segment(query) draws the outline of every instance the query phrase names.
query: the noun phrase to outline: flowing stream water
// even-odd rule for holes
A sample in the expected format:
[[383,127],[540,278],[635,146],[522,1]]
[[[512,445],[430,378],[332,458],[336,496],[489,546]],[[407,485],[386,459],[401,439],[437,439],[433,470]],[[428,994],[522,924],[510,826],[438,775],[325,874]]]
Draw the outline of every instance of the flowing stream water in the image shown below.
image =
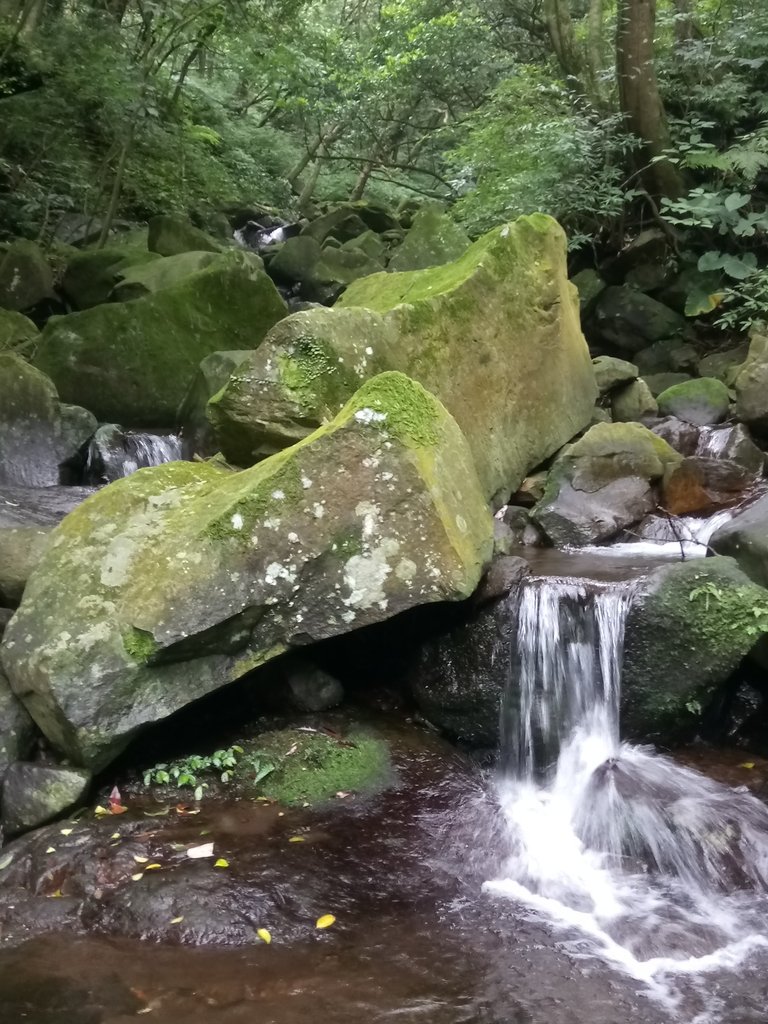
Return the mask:
[[[498,877],[485,884],[487,892],[516,902],[538,918],[547,919],[573,954],[607,962],[642,985],[647,994],[662,1003],[674,1020],[730,1021],[707,985],[707,974],[739,968],[759,949],[768,946],[768,808],[750,794],[727,788],[648,749],[619,741],[619,706],[624,626],[632,598],[633,582],[606,583],[547,577],[526,582],[520,607],[518,638],[519,684],[510,688],[504,713],[502,749],[503,774],[497,786],[511,852]],[[706,991],[705,1007],[691,1017],[680,1011],[692,991]]]

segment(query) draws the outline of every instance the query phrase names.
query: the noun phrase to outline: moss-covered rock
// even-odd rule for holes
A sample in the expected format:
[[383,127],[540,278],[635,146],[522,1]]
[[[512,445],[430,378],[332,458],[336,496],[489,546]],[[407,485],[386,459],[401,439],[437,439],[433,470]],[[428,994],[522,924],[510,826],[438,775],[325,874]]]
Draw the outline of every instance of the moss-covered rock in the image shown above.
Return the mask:
[[729,396],[727,387],[719,380],[712,378],[698,378],[674,385],[661,393],[658,397],[658,405],[660,416],[673,416],[699,426],[718,423],[727,417],[729,409]]
[[330,419],[366,379],[389,368],[393,361],[387,356],[393,346],[394,330],[382,317],[364,310],[318,309],[293,314],[275,326],[262,346],[235,370],[223,388],[211,398],[207,413],[217,441],[226,458],[237,465],[247,466],[306,437],[321,423]]
[[23,312],[31,309],[40,302],[53,296],[53,276],[44,255],[37,244],[21,238],[11,243],[0,244],[0,307],[9,310]]
[[698,372],[700,376],[714,378],[720,380],[728,387],[733,387],[735,380],[748,356],[750,343],[746,342],[731,349],[712,353],[701,358],[698,365]]
[[397,249],[389,264],[389,270],[395,272],[419,270],[440,265],[457,260],[469,246],[470,240],[465,231],[437,204],[427,204],[417,213],[403,242]]
[[222,252],[223,246],[212,237],[193,225],[185,218],[178,215],[157,215],[149,220],[147,246],[150,251],[166,257],[193,251]]
[[157,254],[136,246],[119,245],[112,247],[78,252],[69,259],[60,284],[61,290],[72,305],[78,310],[84,310],[108,301],[121,273],[132,267],[141,267],[157,261],[161,258]]
[[638,521],[656,506],[652,484],[663,476],[666,468],[680,462],[682,457],[665,441],[639,423],[601,423],[594,426],[574,444],[566,448],[550,470],[544,495],[534,508],[531,516],[556,546],[589,544],[610,538],[620,530]]
[[612,419],[618,422],[623,421],[627,422],[638,421],[656,416],[659,410],[657,403],[646,382],[642,379],[638,379],[616,390],[611,396],[611,409]]
[[[468,439],[486,495],[509,495],[530,470],[588,424],[597,391],[587,348],[581,333],[575,291],[566,279],[564,234],[554,220],[542,215],[535,215],[494,230],[473,244],[457,262],[420,271],[375,274],[352,283],[330,315],[346,317],[337,324],[320,310],[295,315],[270,334],[247,368],[233,378],[231,403],[226,393],[216,402],[217,429],[223,434],[228,405],[236,409],[225,448],[257,451],[252,438],[263,438],[268,445],[287,443],[323,422],[363,380],[383,369],[398,370],[421,382],[447,406]],[[234,431],[246,421],[254,425],[241,446],[233,439]]]
[[247,350],[213,352],[202,360],[190,387],[177,413],[177,424],[182,437],[183,449],[186,457],[191,458],[195,455],[211,456],[218,450],[207,414],[208,403],[210,399],[224,388],[234,371],[247,360],[251,353]]
[[[261,765],[274,765],[274,769],[257,785],[256,792],[285,805],[313,805],[334,798],[338,792],[365,794],[382,789],[390,779],[391,767],[388,746],[384,740],[360,730],[350,732],[342,738],[321,733],[288,729],[261,735],[255,743],[255,753]],[[247,786],[250,773],[246,760],[238,773]]]
[[736,515],[716,532],[711,539],[711,547],[720,554],[729,556],[736,560],[741,570],[753,581],[763,587],[768,588],[768,496],[763,496]]
[[226,254],[191,251],[163,258],[153,254],[154,258],[151,263],[131,266],[119,272],[117,280],[112,291],[112,298],[116,301],[131,301],[176,285],[191,275],[215,265],[226,266],[228,261],[241,262],[246,272],[263,270],[263,261],[254,253],[234,251]]
[[661,373],[644,375],[643,379],[648,387],[652,395],[656,398],[663,392],[674,386],[691,380],[691,375],[684,373],[669,373]]
[[748,356],[735,377],[734,384],[736,395],[735,413],[737,418],[759,433],[768,433],[768,333],[754,331],[751,335]]
[[[636,596],[628,616],[624,644],[622,690],[622,724],[631,736],[667,740],[695,730],[703,708],[718,686],[725,681],[761,636],[761,622],[768,622],[768,591],[750,581],[731,558],[717,557],[667,565],[651,573]],[[762,617],[755,615],[762,608]]]
[[4,831],[9,835],[25,832],[44,824],[64,814],[78,804],[84,797],[90,785],[90,773],[79,769],[52,767],[31,763],[16,762],[6,772],[2,788],[2,823]]
[[46,375],[15,354],[0,352],[0,484],[7,484],[43,487],[59,483],[60,464],[73,456],[95,428],[95,419],[86,411],[60,405],[55,386]]
[[310,235],[301,235],[287,240],[270,262],[270,274],[279,281],[301,284],[301,295],[306,299],[323,301],[337,294],[343,287],[360,278],[383,270],[383,264],[369,256],[362,247],[350,246],[332,246],[327,244],[322,248],[317,240]]
[[606,282],[595,269],[587,268],[576,273],[571,280],[578,291],[580,308],[583,315],[589,315],[597,299],[606,287]]
[[39,335],[39,331],[33,322],[20,313],[0,308],[0,352],[13,350],[26,352],[33,348]]
[[111,303],[50,320],[42,333],[34,364],[50,375],[64,400],[87,406],[103,421],[121,422],[125,426],[171,426],[202,359],[216,350],[255,348],[270,327],[288,312],[270,279],[234,252],[222,257],[213,265],[141,300],[123,303]]
[[492,548],[492,524],[464,437],[444,407],[418,384],[395,372],[368,380],[329,425],[290,448],[242,473],[221,472],[211,463],[175,463],[140,471],[97,492],[63,521],[27,586],[21,606],[4,637],[1,657],[12,686],[50,741],[78,763],[99,767],[108,762],[141,726],[156,721],[291,648],[376,622],[419,604],[469,597],[477,585]]

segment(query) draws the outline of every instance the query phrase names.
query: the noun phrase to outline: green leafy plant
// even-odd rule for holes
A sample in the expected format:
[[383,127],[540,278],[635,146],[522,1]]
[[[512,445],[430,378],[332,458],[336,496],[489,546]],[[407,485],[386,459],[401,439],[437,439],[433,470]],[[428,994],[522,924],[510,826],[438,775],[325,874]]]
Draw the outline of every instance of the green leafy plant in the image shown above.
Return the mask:
[[182,759],[167,763],[160,763],[144,772],[143,780],[145,786],[156,785],[169,785],[181,788],[190,788],[194,790],[195,799],[200,799],[208,784],[200,780],[200,776],[217,772],[222,783],[230,782],[236,768],[255,773],[253,782],[259,782],[274,770],[274,765],[257,755],[247,755],[243,758],[244,751],[242,747],[234,745],[228,748],[218,750],[210,755],[190,755]]

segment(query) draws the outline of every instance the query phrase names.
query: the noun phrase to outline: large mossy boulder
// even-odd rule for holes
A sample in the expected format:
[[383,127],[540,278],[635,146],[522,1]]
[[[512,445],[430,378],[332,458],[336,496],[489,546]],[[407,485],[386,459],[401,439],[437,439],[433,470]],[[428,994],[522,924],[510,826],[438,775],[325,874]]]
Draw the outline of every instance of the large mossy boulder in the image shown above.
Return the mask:
[[113,247],[77,252],[68,262],[61,280],[60,289],[76,310],[84,310],[108,301],[121,273],[132,267],[141,267],[159,260],[159,255],[137,246],[119,245]]
[[756,331],[751,334],[748,355],[741,369],[736,373],[733,386],[736,394],[735,414],[737,418],[759,433],[764,434],[768,433],[768,334]]
[[726,385],[714,378],[698,378],[673,385],[658,395],[658,408],[661,416],[672,416],[699,426],[719,423],[727,417],[729,409],[729,394]]
[[602,339],[624,351],[636,353],[652,343],[680,334],[685,326],[684,318],[648,295],[629,286],[610,286],[599,295],[595,310],[595,319]]
[[61,463],[72,457],[96,427],[96,420],[89,412],[61,405],[54,385],[46,375],[15,354],[0,352],[0,484],[46,487],[59,483]]
[[388,269],[394,272],[413,271],[441,265],[459,259],[470,244],[470,240],[463,228],[456,223],[438,204],[428,204],[417,213],[409,230],[391,260]]
[[301,235],[287,240],[270,262],[269,272],[276,280],[300,285],[302,297],[311,301],[324,301],[337,296],[341,289],[357,279],[383,270],[383,263],[370,257],[361,247],[321,247],[319,242],[310,235]]
[[148,223],[148,250],[165,257],[174,256],[186,252],[197,251],[221,252],[224,246],[180,215],[170,214],[154,216]]
[[447,410],[421,386],[401,374],[387,372],[366,383],[330,424],[286,451],[238,474],[220,470],[211,463],[175,463],[140,471],[97,492],[63,521],[27,586],[21,606],[5,633],[1,657],[12,686],[50,742],[75,762],[99,769],[109,762],[142,726],[159,720],[289,649],[377,622],[419,604],[467,598],[476,587],[492,549],[492,523],[465,439]]
[[126,426],[171,426],[202,359],[212,352],[224,349],[253,349],[270,329],[288,310],[268,276],[252,266],[242,254],[233,251],[209,267],[143,299],[122,303],[111,303],[48,321],[35,354],[35,364],[52,378],[64,400],[85,405],[104,421],[119,422]]
[[352,283],[330,314],[318,309],[295,315],[276,328],[211,405],[211,415],[227,456],[242,464],[301,438],[333,414],[364,380],[384,369],[398,370],[421,382],[445,404],[466,435],[486,494],[508,497],[529,471],[589,423],[597,391],[587,347],[580,330],[577,297],[566,276],[564,235],[554,220],[536,214],[497,229],[479,239],[454,263],[410,273],[379,273]]
[[[214,265],[225,266],[230,254],[190,251],[163,258],[156,256],[151,262],[127,267],[119,273],[112,291],[112,298],[116,301],[129,301],[140,298],[178,284],[190,276]],[[252,264],[254,271],[263,270],[263,261],[254,253],[241,252],[239,255],[243,261]]]
[[53,276],[43,253],[37,244],[31,241],[20,239],[10,243],[0,244],[0,307],[9,310],[21,312],[31,309],[43,300],[53,297]]
[[680,462],[682,458],[668,443],[645,427],[635,423],[598,423],[578,441],[564,450],[550,470],[544,494],[532,512],[532,517],[555,546],[578,546],[605,540],[639,520],[656,506],[653,484],[661,479],[666,469]]
[[[627,619],[624,646],[622,686],[622,723],[629,736],[671,741],[695,730],[702,711],[719,685],[723,684],[761,636],[760,621],[768,621],[768,591],[752,582],[731,558],[717,557],[672,564],[653,571],[645,580],[634,600]],[[755,615],[762,608],[762,616]]]

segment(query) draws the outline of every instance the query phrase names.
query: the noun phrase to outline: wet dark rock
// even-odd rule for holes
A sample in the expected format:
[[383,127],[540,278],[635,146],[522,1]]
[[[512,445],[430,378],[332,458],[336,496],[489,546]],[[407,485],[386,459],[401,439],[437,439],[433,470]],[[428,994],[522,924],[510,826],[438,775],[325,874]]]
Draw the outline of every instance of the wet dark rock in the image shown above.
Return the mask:
[[697,448],[697,454],[714,458],[729,460],[739,465],[754,477],[762,476],[765,468],[766,458],[765,454],[753,441],[747,428],[740,423],[732,426],[713,428],[703,428],[700,433]]
[[0,607],[0,641],[1,641],[7,625],[13,614],[13,609]]
[[750,345],[746,342],[734,348],[712,353],[701,358],[698,367],[698,371],[701,376],[719,379],[729,387],[733,386],[735,379],[748,356]]
[[344,690],[339,680],[312,662],[298,656],[289,656],[281,660],[278,667],[284,679],[290,702],[294,709],[301,712],[319,712],[338,706],[344,700]]
[[157,253],[150,252],[144,247],[125,244],[102,249],[90,250],[75,253],[68,262],[61,281],[60,289],[75,309],[83,310],[108,301],[113,289],[117,283],[121,272],[133,266],[139,266],[161,259]]
[[768,605],[768,592],[753,583],[732,558],[695,559],[658,568],[646,577],[635,597],[627,619],[624,645],[622,691],[622,724],[630,736],[666,742],[695,734],[703,711],[718,687],[723,684],[760,637],[755,627],[754,607]]
[[604,341],[630,353],[636,353],[652,343],[681,333],[685,324],[685,320],[672,310],[636,289],[625,286],[609,286],[598,298],[595,309],[595,320],[601,337]]
[[70,512],[94,492],[92,488],[70,486],[30,487],[0,485],[0,527],[55,526]]
[[166,257],[192,251],[203,252],[201,251],[222,252],[222,245],[183,217],[176,215],[159,215],[149,219],[148,250]]
[[710,512],[735,504],[753,482],[753,474],[736,463],[729,460],[695,456],[686,458],[678,465],[672,468],[664,478],[662,493],[662,506],[673,515],[684,515]]
[[652,432],[666,441],[675,451],[684,456],[691,456],[696,453],[699,436],[699,430],[695,425],[672,416],[669,416],[649,426]]
[[505,597],[518,587],[526,576],[530,575],[531,568],[528,562],[522,557],[511,555],[501,555],[494,559],[473,596],[473,601],[477,604],[483,604],[493,600]]
[[671,372],[695,372],[698,362],[698,355],[695,349],[684,341],[679,335],[669,338],[663,338],[652,345],[635,353],[634,359],[642,375]]
[[578,272],[571,278],[571,282],[575,285],[579,294],[579,300],[582,317],[590,314],[598,297],[606,287],[606,283],[597,271],[591,268],[587,268]]
[[510,657],[516,637],[519,583],[530,570],[527,564],[516,558],[513,563],[506,562],[493,573],[501,579],[489,579],[489,589],[509,589],[506,597],[488,604],[426,641],[421,648],[410,677],[410,685],[417,704],[426,718],[450,737],[475,747],[495,747],[498,742],[501,705],[510,670]]
[[86,770],[58,767],[49,767],[33,763],[16,762],[6,772],[2,788],[2,826],[8,836],[31,830],[64,814],[79,804],[87,792],[91,779],[90,773]]

